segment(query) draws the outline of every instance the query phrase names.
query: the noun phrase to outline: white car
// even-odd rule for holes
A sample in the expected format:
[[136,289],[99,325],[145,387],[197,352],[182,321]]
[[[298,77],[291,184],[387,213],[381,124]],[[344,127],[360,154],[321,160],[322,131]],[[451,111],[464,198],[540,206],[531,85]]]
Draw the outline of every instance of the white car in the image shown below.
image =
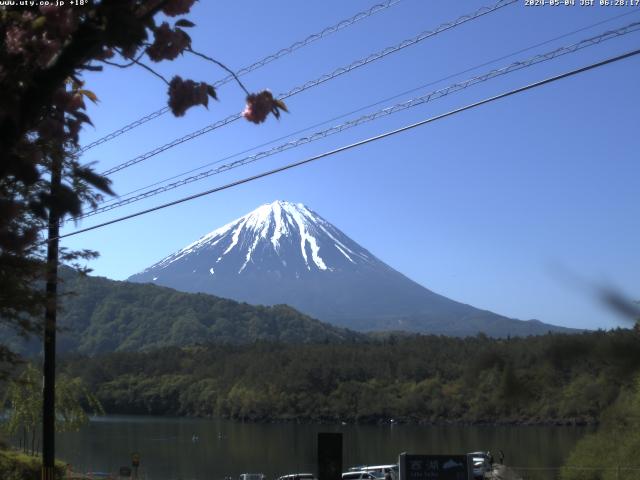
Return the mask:
[[318,480],[314,474],[310,473],[298,473],[294,474],[289,474],[278,477],[278,479],[276,480]]
[[350,471],[348,472],[342,473],[342,480],[381,480],[377,476],[370,472],[364,471]]
[[244,473],[239,476],[239,480],[266,480],[266,476],[264,474],[260,473]]
[[389,474],[392,480],[397,480],[398,478],[399,468],[397,464],[388,464],[384,465],[370,465],[354,467],[350,468],[349,472],[359,471],[371,473],[380,479],[386,478],[386,474]]

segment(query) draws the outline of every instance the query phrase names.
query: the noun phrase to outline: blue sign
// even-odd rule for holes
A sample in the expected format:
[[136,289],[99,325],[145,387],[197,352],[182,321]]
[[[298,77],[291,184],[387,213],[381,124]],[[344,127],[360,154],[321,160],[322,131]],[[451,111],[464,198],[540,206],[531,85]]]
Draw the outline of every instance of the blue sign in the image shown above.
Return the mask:
[[467,455],[417,455],[402,453],[399,458],[400,480],[470,480],[473,469],[469,468]]

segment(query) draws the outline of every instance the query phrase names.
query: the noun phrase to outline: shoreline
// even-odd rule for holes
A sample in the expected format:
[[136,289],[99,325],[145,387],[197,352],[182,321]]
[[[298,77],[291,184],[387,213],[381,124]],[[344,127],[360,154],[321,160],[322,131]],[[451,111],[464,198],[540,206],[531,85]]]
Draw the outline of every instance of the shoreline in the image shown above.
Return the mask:
[[103,416],[91,416],[90,421],[103,421],[99,419],[107,417],[116,418],[163,419],[186,420],[222,420],[236,423],[285,425],[292,424],[306,425],[347,426],[413,426],[436,427],[564,427],[599,427],[599,422],[593,419],[563,419],[536,421],[521,421],[513,420],[491,421],[480,420],[476,421],[462,420],[413,420],[383,417],[366,420],[361,419],[356,421],[348,419],[340,420],[332,418],[235,418],[220,416],[210,416],[182,415],[171,413],[167,414],[147,413],[130,413],[119,412],[115,413],[108,413]]

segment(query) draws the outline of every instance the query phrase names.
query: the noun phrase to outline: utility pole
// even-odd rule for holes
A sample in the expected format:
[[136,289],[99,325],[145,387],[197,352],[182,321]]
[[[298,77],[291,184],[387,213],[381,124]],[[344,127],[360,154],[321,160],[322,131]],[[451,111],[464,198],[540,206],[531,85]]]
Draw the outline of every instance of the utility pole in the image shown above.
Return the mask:
[[63,160],[63,153],[59,151],[53,155],[51,170],[51,183],[50,187],[51,201],[49,212],[46,275],[46,292],[44,338],[43,383],[43,415],[42,446],[43,460],[41,480],[54,480],[55,467],[55,375],[57,301],[58,268],[59,254],[59,222],[60,218],[59,207],[57,203],[61,183]]

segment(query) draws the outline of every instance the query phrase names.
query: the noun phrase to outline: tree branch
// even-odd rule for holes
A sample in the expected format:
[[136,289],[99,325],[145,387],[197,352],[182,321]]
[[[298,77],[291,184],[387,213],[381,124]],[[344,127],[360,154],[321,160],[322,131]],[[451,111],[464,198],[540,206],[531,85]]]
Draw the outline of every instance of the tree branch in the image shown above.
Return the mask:
[[[131,59],[130,63],[124,64],[120,64],[116,62],[112,62],[104,59],[100,60],[102,62],[108,65],[124,69],[124,68],[128,68],[132,66],[138,62],[143,56],[144,56],[145,52],[144,49],[138,56],[137,58]],[[128,57],[123,57],[126,58],[130,58]],[[121,52],[117,52],[120,53],[121,55]]]
[[[42,111],[43,106],[49,104],[54,91],[62,85],[65,79],[72,75],[78,67],[97,55],[103,41],[104,33],[90,23],[81,25],[75,34],[73,39],[62,52],[53,66],[35,74],[31,83],[18,100],[17,118],[0,119],[0,156],[11,155],[14,147],[19,139],[31,128]],[[2,159],[8,161],[8,157]]]
[[[136,64],[147,70],[151,73],[159,78],[169,87],[169,81],[160,74],[147,65],[141,62],[137,59],[132,59],[132,63]],[[105,60],[101,60],[101,61],[111,65],[112,64],[118,67],[125,68],[127,67],[113,62],[109,62]],[[121,51],[114,49],[117,52],[124,57]]]
[[195,51],[190,47],[185,50],[194,55],[198,56],[215,64],[219,66],[232,75],[235,80],[242,89],[248,96],[250,93],[239,79],[235,72],[230,69],[222,63],[206,55],[199,52]]
[[[81,24],[71,40],[61,53],[54,65],[42,71],[35,74],[29,86],[17,100],[16,117],[0,118],[0,165],[8,161],[16,144],[33,125],[42,111],[42,107],[50,102],[53,93],[64,81],[67,77],[99,55],[105,38],[104,30],[92,21],[88,21]],[[151,18],[167,4],[170,0],[148,0],[135,14],[140,20],[145,21]],[[106,6],[101,3],[97,5],[95,18],[103,18],[103,9],[112,8],[111,2]]]

